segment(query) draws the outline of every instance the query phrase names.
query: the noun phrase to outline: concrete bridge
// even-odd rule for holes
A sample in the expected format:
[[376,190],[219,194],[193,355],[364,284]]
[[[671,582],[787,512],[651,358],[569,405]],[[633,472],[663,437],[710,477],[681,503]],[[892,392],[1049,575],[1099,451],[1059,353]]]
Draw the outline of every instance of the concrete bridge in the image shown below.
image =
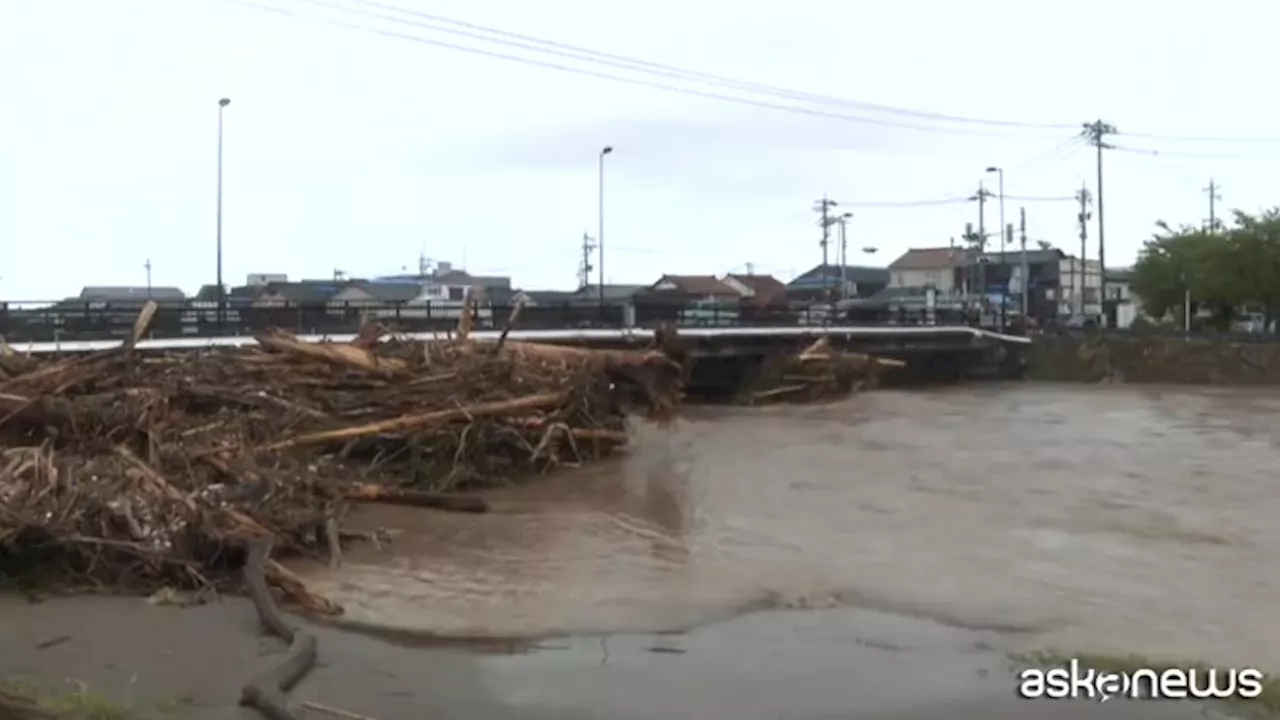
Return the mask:
[[[788,326],[784,327],[751,327],[677,328],[678,334],[693,359],[689,389],[701,388],[709,393],[734,386],[768,357],[793,352],[823,337],[839,348],[907,361],[906,368],[895,373],[896,380],[922,382],[948,380],[968,376],[1015,376],[1023,366],[1021,349],[1030,344],[1030,339],[962,326]],[[644,328],[511,330],[508,339],[605,348],[641,347],[652,342],[654,330]],[[156,338],[138,342],[139,351],[190,350],[257,345],[251,336]],[[15,352],[36,354],[94,352],[121,346],[121,339],[19,343],[10,346]],[[298,336],[306,342],[350,342],[355,334]],[[399,336],[423,341],[446,337],[445,333],[404,333]],[[493,341],[501,335],[498,330],[472,331],[473,339]]]
[[[941,352],[983,350],[1004,345],[1015,347],[1030,344],[1028,338],[961,326],[763,326],[759,327],[677,328],[679,336],[691,342],[694,355],[703,356],[752,354],[761,351],[775,351],[826,337],[843,347],[855,348],[860,351],[898,357]],[[511,340],[604,347],[633,347],[651,342],[654,330],[645,328],[559,329],[512,330],[507,334]],[[248,347],[258,344],[251,336],[149,338],[138,343],[137,350],[194,350],[219,347]],[[13,351],[35,354],[93,352],[119,347],[123,340],[65,340],[10,344]],[[300,335],[305,342],[351,342],[356,334]],[[418,340],[446,338],[446,333],[402,333],[401,337]],[[496,340],[502,333],[497,330],[476,330],[470,336],[478,340]]]

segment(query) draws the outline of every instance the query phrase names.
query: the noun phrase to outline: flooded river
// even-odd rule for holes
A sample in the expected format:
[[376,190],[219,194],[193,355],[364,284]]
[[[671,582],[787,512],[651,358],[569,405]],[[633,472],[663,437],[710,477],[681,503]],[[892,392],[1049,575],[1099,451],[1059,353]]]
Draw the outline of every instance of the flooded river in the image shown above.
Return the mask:
[[349,620],[438,635],[507,637],[682,630],[754,609],[852,606],[934,619],[954,626],[999,631],[1026,649],[1143,654],[1280,669],[1280,636],[1270,630],[1280,598],[1280,462],[1280,391],[996,384],[927,391],[880,391],[817,407],[695,408],[668,428],[640,427],[631,453],[615,462],[571,471],[492,494],[493,514],[466,516],[382,506],[361,507],[353,524],[400,530],[388,547],[354,546],[339,570],[299,567],[317,589],[347,606]]

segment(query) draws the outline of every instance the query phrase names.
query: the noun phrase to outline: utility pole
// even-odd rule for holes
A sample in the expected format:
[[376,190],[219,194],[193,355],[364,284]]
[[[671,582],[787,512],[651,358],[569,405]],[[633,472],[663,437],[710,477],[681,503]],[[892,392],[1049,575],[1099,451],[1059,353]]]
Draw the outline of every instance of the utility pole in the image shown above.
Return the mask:
[[1215,232],[1219,229],[1216,211],[1216,202],[1222,199],[1218,192],[1221,188],[1211,177],[1208,187],[1201,189],[1208,194],[1209,208],[1208,231]]
[[1075,196],[1079,204],[1080,208],[1078,215],[1080,247],[1079,269],[1080,281],[1078,290],[1074,289],[1075,281],[1075,273],[1073,264],[1072,278],[1073,294],[1079,296],[1079,306],[1078,313],[1082,318],[1085,310],[1084,291],[1087,284],[1086,262],[1087,248],[1087,223],[1093,217],[1088,209],[1092,201],[1092,195],[1084,184]]
[[152,266],[151,262],[148,258],[144,264],[146,275],[146,286],[148,299],[152,297]]
[[1025,207],[1020,207],[1020,222],[1019,226],[1020,238],[1022,288],[1021,308],[1024,326],[1027,321],[1029,306],[1030,283],[1027,250],[1026,217]]
[[605,146],[599,151],[598,158],[598,229],[596,241],[598,249],[598,297],[600,310],[603,318],[603,310],[605,306],[604,229],[605,194],[605,157],[613,152],[614,148],[610,146]]
[[831,215],[831,210],[839,205],[836,201],[828,199],[824,193],[823,199],[815,202],[813,211],[820,214],[820,224],[822,232],[820,243],[822,251],[823,281],[824,290],[829,302],[831,294],[829,285],[830,277],[828,270],[828,250],[830,237],[830,227],[835,222]]
[[1098,232],[1100,275],[1099,285],[1100,305],[1102,313],[1102,323],[1104,327],[1109,325],[1109,316],[1106,305],[1106,285],[1105,232],[1103,194],[1103,150],[1115,147],[1105,142],[1105,136],[1117,134],[1117,128],[1100,119],[1090,123],[1084,123],[1082,134],[1096,149]]
[[1004,279],[1001,296],[1001,332],[1007,331],[1007,309],[1009,298],[1009,286],[1012,274],[1008,267],[1006,252],[1006,248],[1013,243],[1014,233],[1014,227],[1012,223],[1007,223],[1004,228],[1001,246],[1001,260]]
[[591,255],[596,247],[594,240],[584,231],[582,238],[580,263],[578,271],[578,276],[580,285],[580,289],[585,289],[589,286],[591,275],[591,271],[594,269],[591,263]]
[[847,221],[853,216],[851,212],[845,212],[837,220],[839,227],[839,240],[840,244],[839,253],[840,275],[841,288],[840,290],[841,300],[848,300],[847,265]]
[[964,279],[964,301],[971,305],[973,290],[976,283],[976,262],[972,261],[972,249],[976,246],[977,236],[973,229],[973,224],[966,222],[963,237],[964,242],[963,251],[965,262],[963,273]]
[[230,98],[221,98],[218,102],[217,149],[216,230],[216,275],[218,308],[217,313],[218,327],[222,328],[225,324],[226,314],[226,300],[225,287],[223,279],[223,121],[224,111],[230,102]]
[[987,236],[985,226],[985,202],[994,195],[986,189],[980,181],[977,193],[972,199],[977,201],[979,205],[977,247],[978,251],[977,264],[978,284],[981,301],[984,308],[987,290],[986,283],[985,262],[985,249],[987,241]]

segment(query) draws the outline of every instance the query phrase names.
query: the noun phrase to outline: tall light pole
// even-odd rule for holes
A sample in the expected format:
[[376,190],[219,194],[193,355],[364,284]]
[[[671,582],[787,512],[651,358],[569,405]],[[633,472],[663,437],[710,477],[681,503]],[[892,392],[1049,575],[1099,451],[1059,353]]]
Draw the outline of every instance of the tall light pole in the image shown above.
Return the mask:
[[216,231],[216,272],[217,294],[217,315],[219,327],[223,326],[225,322],[225,288],[223,280],[223,243],[222,239],[223,209],[223,116],[225,107],[230,103],[230,98],[221,98],[218,102],[217,168]]
[[841,289],[841,300],[848,300],[847,270],[847,231],[846,226],[849,219],[853,217],[853,212],[845,212],[839,216],[837,220],[840,228],[840,249],[839,254]]
[[597,237],[598,257],[598,292],[599,302],[603,320],[603,309],[605,305],[605,257],[604,212],[605,193],[604,178],[605,157],[613,152],[613,146],[605,146],[600,151],[598,157],[598,233]]
[[996,173],[998,177],[998,205],[999,209],[1001,242],[1000,247],[1000,261],[1005,277],[1002,287],[1001,303],[1001,329],[1004,330],[1007,324],[1006,320],[1009,280],[1010,276],[1006,260],[1006,245],[1008,238],[1006,234],[1005,210],[1004,170],[999,167],[991,166],[986,168],[986,173]]

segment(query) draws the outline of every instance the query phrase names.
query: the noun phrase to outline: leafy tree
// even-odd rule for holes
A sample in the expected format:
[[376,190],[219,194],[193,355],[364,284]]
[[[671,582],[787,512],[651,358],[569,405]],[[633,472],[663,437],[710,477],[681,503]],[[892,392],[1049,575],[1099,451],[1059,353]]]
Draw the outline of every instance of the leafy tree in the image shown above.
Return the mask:
[[1225,330],[1242,311],[1261,311],[1269,322],[1280,312],[1280,208],[1253,215],[1236,210],[1230,227],[1213,230],[1183,226],[1175,229],[1163,222],[1157,223],[1158,231],[1144,246],[1134,267],[1132,288],[1150,314],[1159,318],[1171,313],[1181,318],[1186,291],[1190,290],[1193,313],[1207,308],[1212,316],[1211,325]]
[[1234,215],[1235,226],[1229,232],[1230,243],[1235,260],[1234,277],[1239,292],[1252,309],[1262,312],[1268,324],[1280,314],[1280,209],[1272,209],[1253,215],[1237,211]]

